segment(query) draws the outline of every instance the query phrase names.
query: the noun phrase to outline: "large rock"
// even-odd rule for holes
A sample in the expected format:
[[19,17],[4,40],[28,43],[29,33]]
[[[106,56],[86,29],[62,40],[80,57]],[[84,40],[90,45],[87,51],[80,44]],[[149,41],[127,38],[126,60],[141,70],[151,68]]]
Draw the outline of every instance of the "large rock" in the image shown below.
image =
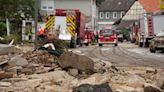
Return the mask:
[[136,88],[141,88],[145,85],[143,84],[146,83],[146,81],[141,77],[137,75],[129,75],[129,78],[127,82],[128,86]]
[[94,64],[93,60],[88,57],[83,55],[79,55],[71,52],[67,52],[63,54],[60,56],[60,58],[59,65],[63,68],[71,68],[69,67],[74,68],[75,68],[82,71],[89,72],[93,72],[94,70]]
[[144,92],[143,89],[144,88],[135,88],[123,85],[118,85],[114,88],[116,88],[116,92]]
[[14,46],[10,46],[5,44],[0,44],[0,55],[4,55],[7,54],[12,53],[16,50],[14,50]]
[[0,72],[0,79],[9,78],[13,78],[14,76],[14,74],[12,73],[1,71]]
[[73,92],[113,92],[111,88],[108,84],[109,83],[105,83],[103,84],[97,85],[83,84],[73,89]]
[[88,78],[80,80],[76,83],[72,84],[74,85],[78,85],[77,86],[84,84],[88,84],[97,85],[105,83],[110,81],[111,77],[111,75],[109,74],[100,74],[96,73],[92,75]]
[[78,74],[78,70],[76,69],[69,69],[69,73],[73,76],[77,76]]
[[0,62],[0,66],[1,66],[8,63],[8,60],[4,60],[6,61],[2,61]]
[[7,79],[2,79],[1,82],[8,82],[12,83],[24,81],[28,81],[28,79],[26,78],[9,78]]
[[[11,87],[7,89],[8,91],[6,92],[15,92],[15,90],[21,90],[21,91],[24,90],[28,89],[29,88],[34,90],[36,87],[40,86],[40,85],[42,81],[41,79],[29,79],[31,80],[24,81],[16,82],[11,86],[9,86]],[[25,91],[26,92],[32,92],[30,91]],[[17,92],[18,91],[16,91],[16,92]],[[24,92],[24,91],[23,91],[23,92]]]
[[10,82],[0,82],[0,87],[8,87],[12,84]]
[[144,87],[144,92],[164,92],[163,90],[159,88],[154,85],[149,84],[145,84]]
[[[45,86],[45,88],[44,92],[55,92],[55,88],[50,86]],[[39,92],[39,91],[38,90],[38,92]]]
[[146,73],[151,73],[156,74],[157,72],[157,70],[153,68],[146,68]]
[[93,59],[95,62],[94,66],[95,68],[95,72],[103,73],[109,71],[110,67],[111,68],[112,65],[113,64],[108,61],[101,60],[97,60]]
[[19,56],[16,56],[12,58],[11,59],[8,63],[10,64],[14,64],[18,66],[24,66],[28,64],[28,61],[25,59]]
[[58,71],[60,70],[56,71],[40,74],[36,74],[28,76],[30,79],[41,79],[45,81],[58,82],[62,81],[66,81],[69,80],[70,81],[74,79],[74,77],[70,76],[67,72],[63,71]]

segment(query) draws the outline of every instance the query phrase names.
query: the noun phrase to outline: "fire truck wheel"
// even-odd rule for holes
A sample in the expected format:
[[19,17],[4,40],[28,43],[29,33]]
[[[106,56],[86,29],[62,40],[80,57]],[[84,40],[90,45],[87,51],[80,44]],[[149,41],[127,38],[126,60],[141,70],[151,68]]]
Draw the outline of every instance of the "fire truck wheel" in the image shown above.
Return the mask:
[[150,48],[150,52],[153,53],[157,52],[156,51],[155,47],[154,49],[152,48]]
[[85,43],[85,46],[89,46],[89,43]]
[[115,45],[116,46],[118,46],[117,42]]
[[81,48],[83,45],[81,42],[80,44]]
[[139,44],[139,47],[143,47],[143,43],[141,41]]
[[103,46],[103,44],[99,44],[99,46]]
[[76,40],[72,39],[70,43],[70,48],[76,48]]

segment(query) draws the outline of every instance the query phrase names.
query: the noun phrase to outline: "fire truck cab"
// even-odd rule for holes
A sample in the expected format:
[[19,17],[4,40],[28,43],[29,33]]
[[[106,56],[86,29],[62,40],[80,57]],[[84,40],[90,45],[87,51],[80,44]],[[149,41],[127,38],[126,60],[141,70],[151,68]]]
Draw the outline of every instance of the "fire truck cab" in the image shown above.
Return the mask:
[[118,44],[118,38],[115,30],[111,28],[105,28],[98,31],[98,42],[99,46],[102,46],[104,44],[114,44],[116,47]]

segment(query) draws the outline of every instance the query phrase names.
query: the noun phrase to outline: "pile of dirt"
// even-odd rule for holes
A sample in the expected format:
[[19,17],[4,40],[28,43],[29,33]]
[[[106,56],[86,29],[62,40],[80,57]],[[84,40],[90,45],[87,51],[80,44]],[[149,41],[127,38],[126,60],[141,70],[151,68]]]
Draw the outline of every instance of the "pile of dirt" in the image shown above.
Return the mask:
[[28,62],[29,63],[37,64],[42,65],[48,66],[52,66],[53,62],[54,64],[57,59],[58,61],[58,58],[57,57],[50,54],[46,51],[40,50],[36,51],[34,51],[25,53],[22,57],[26,59]]

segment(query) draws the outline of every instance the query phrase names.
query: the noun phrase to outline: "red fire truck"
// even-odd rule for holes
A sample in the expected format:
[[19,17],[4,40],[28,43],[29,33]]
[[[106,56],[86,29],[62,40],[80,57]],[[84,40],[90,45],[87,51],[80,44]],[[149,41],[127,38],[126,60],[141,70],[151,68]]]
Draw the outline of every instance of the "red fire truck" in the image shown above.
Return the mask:
[[[77,9],[78,10],[74,9],[56,9],[54,15],[49,15],[46,20],[44,24],[45,24],[45,30],[46,30],[50,31],[48,32],[55,35],[49,35],[48,37],[56,39],[60,39],[66,41],[68,43],[69,47],[73,48],[77,46],[75,45],[79,45],[83,43],[81,42],[86,38],[84,38],[85,22],[85,16],[82,12]],[[53,37],[56,36],[58,37]]]
[[116,47],[118,44],[118,38],[115,30],[111,28],[105,28],[98,31],[98,42],[99,46],[102,46],[104,44],[114,44]]

